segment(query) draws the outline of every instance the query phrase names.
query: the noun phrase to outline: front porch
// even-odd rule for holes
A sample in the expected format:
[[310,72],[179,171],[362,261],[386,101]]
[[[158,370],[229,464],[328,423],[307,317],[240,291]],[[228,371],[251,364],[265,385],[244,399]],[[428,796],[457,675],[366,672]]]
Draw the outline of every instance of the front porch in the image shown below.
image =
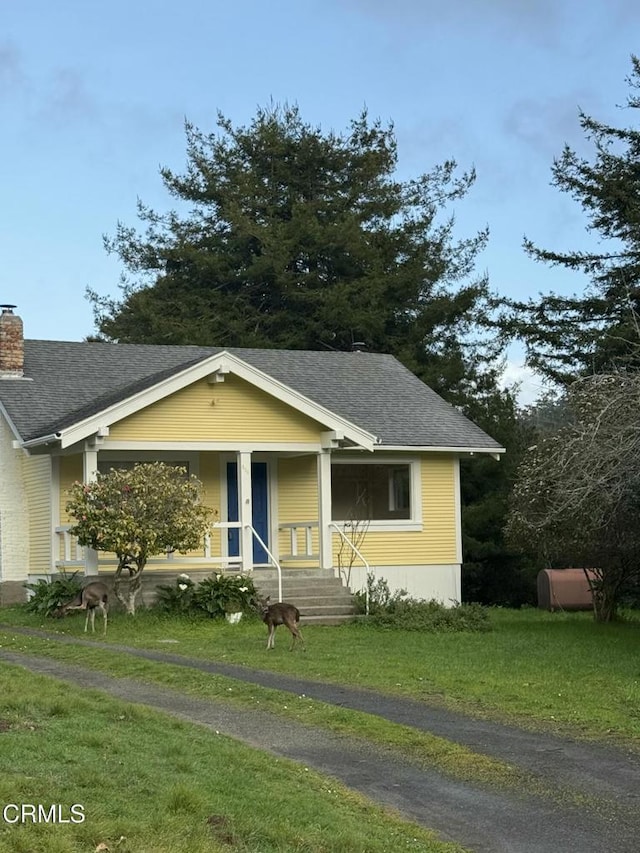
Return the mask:
[[185,554],[172,551],[151,557],[144,572],[179,573],[226,571],[252,572],[270,567],[280,578],[284,569],[295,568],[321,569],[349,581],[343,569],[357,562],[364,571],[371,571],[367,560],[332,517],[332,452],[330,448],[304,452],[280,449],[276,452],[239,450],[234,453],[222,451],[169,451],[152,453],[139,450],[116,450],[106,441],[103,447],[85,446],[82,453],[61,455],[54,460],[54,488],[59,496],[59,523],[53,528],[52,563],[50,571],[79,571],[88,576],[116,571],[115,555],[83,548],[71,533],[74,519],[66,514],[66,492],[74,481],[88,482],[113,467],[130,467],[153,456],[157,460],[183,467],[203,483],[203,502],[211,508],[213,520],[200,548]]

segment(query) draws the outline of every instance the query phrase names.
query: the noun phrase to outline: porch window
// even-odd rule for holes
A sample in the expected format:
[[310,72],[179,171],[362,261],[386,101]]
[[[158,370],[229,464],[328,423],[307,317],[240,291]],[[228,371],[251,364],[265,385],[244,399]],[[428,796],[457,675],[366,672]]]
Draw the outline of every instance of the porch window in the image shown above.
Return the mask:
[[342,521],[409,521],[413,519],[415,498],[412,493],[412,463],[363,463],[335,462],[332,466],[332,519]]

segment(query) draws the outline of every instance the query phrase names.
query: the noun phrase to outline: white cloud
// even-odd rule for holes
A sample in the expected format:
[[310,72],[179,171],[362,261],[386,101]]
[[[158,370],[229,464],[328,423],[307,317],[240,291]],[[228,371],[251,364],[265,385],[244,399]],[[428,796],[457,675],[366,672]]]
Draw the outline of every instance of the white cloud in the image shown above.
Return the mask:
[[526,366],[523,361],[511,360],[510,358],[506,363],[504,371],[501,379],[501,384],[503,388],[515,388],[518,402],[521,406],[526,406],[534,403],[547,388],[542,377]]

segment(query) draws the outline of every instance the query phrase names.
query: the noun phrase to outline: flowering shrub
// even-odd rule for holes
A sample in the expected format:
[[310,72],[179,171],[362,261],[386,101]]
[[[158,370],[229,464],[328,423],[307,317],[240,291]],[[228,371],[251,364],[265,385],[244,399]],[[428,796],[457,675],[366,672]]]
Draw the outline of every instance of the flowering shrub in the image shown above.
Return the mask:
[[212,617],[219,617],[232,612],[250,612],[254,609],[257,598],[257,591],[251,579],[245,575],[230,575],[222,573],[216,573],[210,578],[203,580],[198,586],[194,594],[194,600],[197,608],[207,613]]
[[194,601],[194,593],[196,586],[187,574],[180,574],[173,585],[159,585],[156,587],[157,593],[157,608],[164,612],[174,614],[190,614],[196,612],[196,607]]
[[227,613],[238,612],[249,613],[254,610],[257,597],[257,591],[251,579],[245,575],[214,573],[211,577],[206,578],[197,585],[185,574],[179,575],[173,585],[160,585],[156,588],[158,592],[157,608],[166,613],[188,615],[205,614],[213,618],[223,617]]
[[[88,483],[73,483],[65,509],[75,522],[70,531],[81,545],[115,554],[118,560],[113,591],[130,614],[135,614],[135,600],[142,584],[141,574],[149,558],[157,554],[178,551],[183,553],[199,548],[209,526],[210,510],[201,504],[202,483],[194,477],[188,477],[186,469],[158,462],[137,464],[131,469],[113,469],[106,473],[98,473],[95,481]],[[121,591],[122,580],[128,580],[128,592]]]

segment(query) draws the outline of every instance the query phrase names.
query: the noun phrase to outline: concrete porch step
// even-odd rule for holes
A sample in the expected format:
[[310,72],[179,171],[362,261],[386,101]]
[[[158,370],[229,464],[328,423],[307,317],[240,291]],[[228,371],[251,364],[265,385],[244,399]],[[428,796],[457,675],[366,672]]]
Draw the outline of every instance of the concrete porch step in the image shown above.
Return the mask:
[[[288,568],[282,570],[282,595],[284,600],[293,604],[301,611],[301,624],[318,624],[333,625],[352,620],[354,612],[353,599],[350,591],[343,583],[341,578],[336,576],[332,570],[301,568]],[[276,602],[278,597],[278,575],[275,569],[255,569],[252,575],[253,582],[262,596],[270,595],[272,602]]]
[[322,616],[329,616],[333,615],[342,616],[346,616],[353,615],[354,609],[352,603],[342,604],[330,603],[320,604],[309,602],[295,602],[296,605],[300,611],[301,617]]
[[348,615],[319,615],[307,616],[301,615],[300,625],[303,626],[313,625],[334,626],[344,624],[351,622],[356,618],[352,613]]
[[[319,586],[316,584],[310,584],[306,586],[302,584],[297,584],[294,586],[283,582],[282,587],[282,595],[287,601],[299,598],[346,598],[351,600],[351,594],[346,587],[341,587]],[[256,587],[260,590],[260,595],[270,595],[272,598],[278,595],[278,584],[261,584]]]

